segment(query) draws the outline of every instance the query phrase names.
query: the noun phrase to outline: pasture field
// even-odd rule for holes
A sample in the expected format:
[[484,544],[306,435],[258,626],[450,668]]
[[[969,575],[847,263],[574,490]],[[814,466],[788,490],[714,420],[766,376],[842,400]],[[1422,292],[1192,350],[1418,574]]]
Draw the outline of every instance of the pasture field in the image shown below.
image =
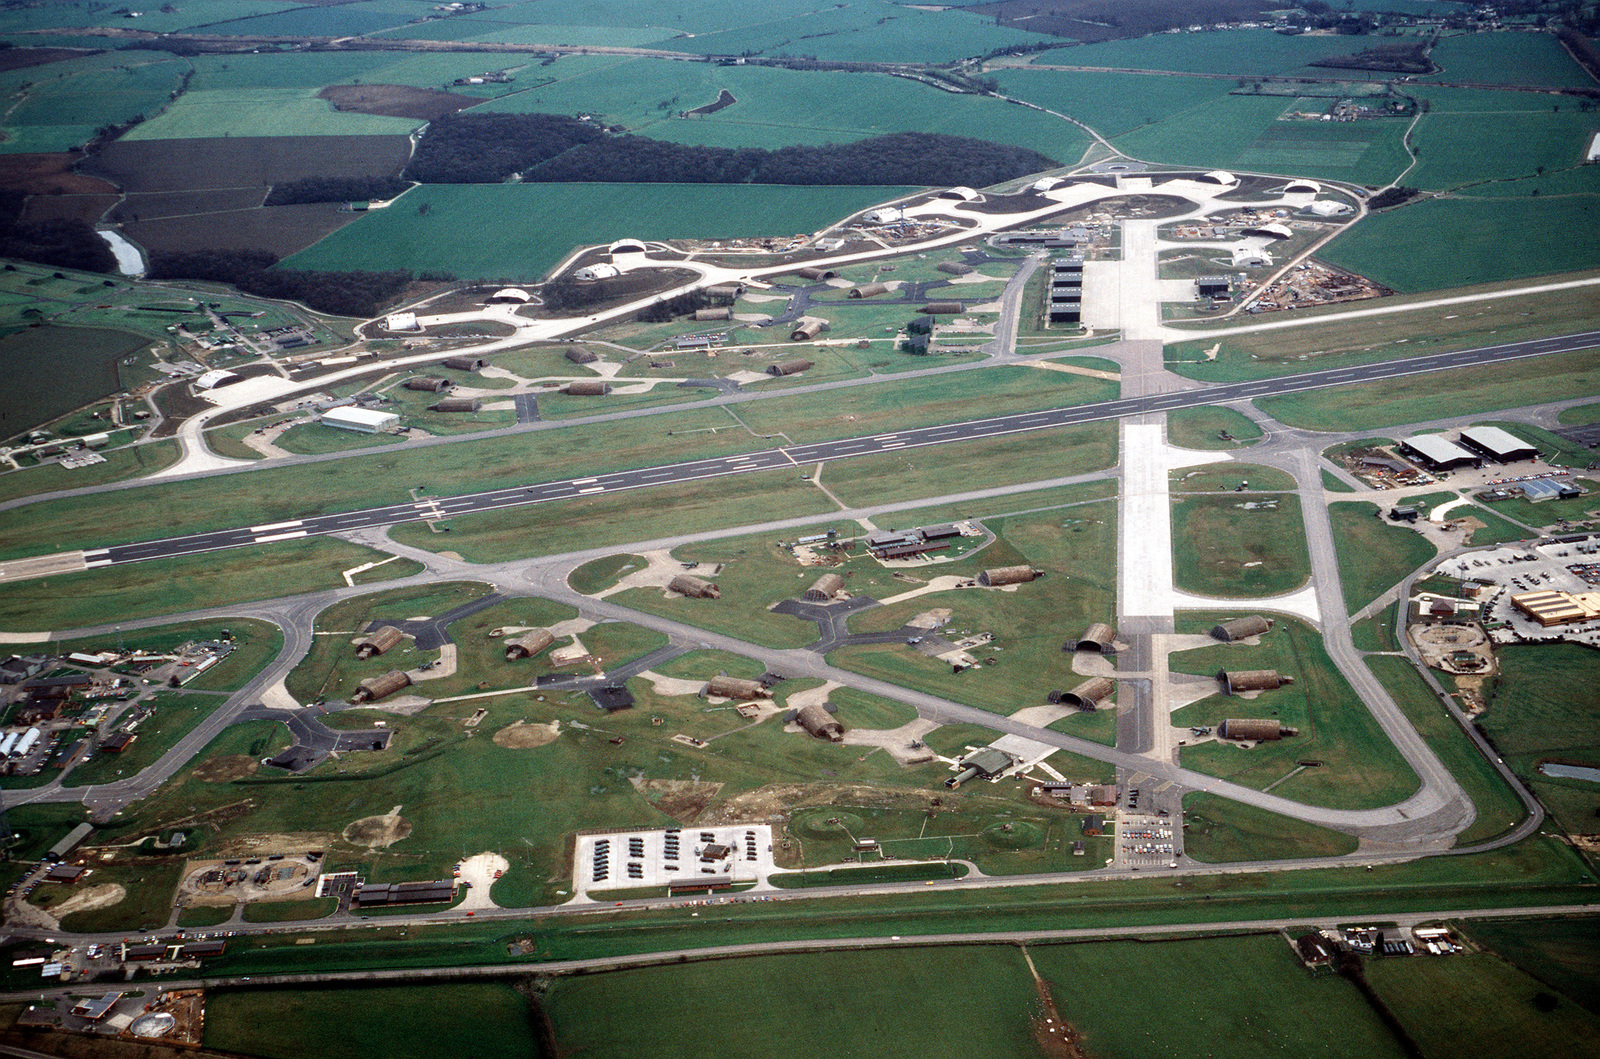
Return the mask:
[[[1570,232],[1591,230],[1597,204],[1585,196],[1544,199],[1432,199],[1370,217],[1343,233],[1318,254],[1325,260],[1402,292],[1434,291],[1466,284],[1528,278],[1593,267],[1588,242],[1570,237]],[[1455,234],[1449,240],[1438,238],[1445,229]]]
[[1310,577],[1310,567],[1298,495],[1291,494],[1231,493],[1189,496],[1173,503],[1172,515],[1175,582],[1180,589],[1203,595],[1234,598],[1272,596],[1294,590]]
[[1315,78],[1319,73],[1301,69],[1314,60],[1350,54],[1360,48],[1357,42],[1337,36],[1280,34],[1269,30],[1233,30],[1220,32],[1156,35],[1130,40],[1108,40],[1041,52],[1032,59],[1031,66],[1057,65],[1176,72],[1215,73],[1241,76],[1294,74]]
[[40,152],[68,150],[85,144],[99,126],[122,124],[138,116],[153,117],[168,101],[171,92],[179,86],[183,70],[182,62],[162,60],[157,53],[151,53],[155,61],[144,61],[113,69],[89,68],[56,79],[39,81],[25,91],[23,99],[7,113],[0,127],[0,151],[11,153],[18,151]]
[[123,138],[130,142],[198,139],[224,137],[296,136],[406,135],[423,123],[419,120],[337,111],[311,89],[256,88],[252,89],[218,89],[186,92],[159,115],[134,128]]
[[[1494,198],[1528,195],[1536,185],[1547,195],[1557,191],[1600,193],[1600,180],[1589,166],[1566,175],[1563,185],[1535,183],[1509,185],[1503,182],[1579,166],[1595,129],[1593,115],[1580,111],[1574,103],[1549,103],[1550,96],[1526,93],[1492,93],[1440,90],[1446,97],[1431,101],[1431,110],[1421,118],[1414,135],[1420,163],[1406,175],[1405,183],[1426,190],[1457,189],[1470,195]],[[1490,113],[1486,113],[1484,95],[1517,97],[1511,100],[1489,99]],[[1486,125],[1492,125],[1492,135],[1486,135]]]
[[[1122,1057],[1159,1056],[1165,1059],[1205,1059],[1225,1052],[1240,1059],[1269,1059],[1284,1054],[1345,1059],[1364,1057],[1396,1059],[1405,1053],[1353,985],[1338,976],[1313,977],[1300,965],[1284,937],[1274,934],[1153,941],[1138,940],[1030,946],[1028,951],[1041,976],[1050,983],[1064,1018],[1080,1032],[1089,1055]],[[1175,1025],[1153,1018],[1148,994],[1141,989],[1111,988],[1087,997],[1079,987],[1081,982],[1146,982],[1182,1022]]]
[[1185,854],[1199,861],[1210,863],[1341,856],[1355,851],[1358,841],[1348,835],[1210,794],[1196,793],[1185,796],[1183,812],[1183,848]]
[[[1318,633],[1300,620],[1281,615],[1259,645],[1218,645],[1172,654],[1170,661],[1172,671],[1211,676],[1221,669],[1274,669],[1295,679],[1295,684],[1244,699],[1219,693],[1175,711],[1173,723],[1185,726],[1215,726],[1228,717],[1278,717],[1283,724],[1298,728],[1300,735],[1246,749],[1218,740],[1183,749],[1185,767],[1261,789],[1287,776],[1300,760],[1321,760],[1321,767],[1308,768],[1272,789],[1274,793],[1309,804],[1367,808],[1388,805],[1409,796],[1418,786],[1415,775],[1328,656]],[[1194,611],[1179,614],[1178,632],[1203,632],[1229,615]]]
[[1437,549],[1419,533],[1405,525],[1391,523],[1383,516],[1387,510],[1363,500],[1330,503],[1328,510],[1340,563],[1341,584],[1348,609],[1352,614],[1360,610],[1437,554]]
[[1415,79],[1420,85],[1433,81],[1496,85],[1510,84],[1552,88],[1594,88],[1595,82],[1550,33],[1494,32],[1441,37],[1432,49],[1431,58],[1442,69],[1438,74],[1420,75]]
[[53,649],[59,653],[115,649],[119,638],[128,648],[153,653],[169,652],[187,641],[223,638],[224,633],[231,634],[235,648],[228,657],[184,685],[187,691],[234,691],[263,668],[282,649],[282,634],[274,624],[249,618],[236,617],[220,621],[179,624],[54,643]]
[[[1337,316],[1337,308],[1296,310],[1295,317],[1308,322],[1297,326],[1207,339],[1200,328],[1194,329],[1197,339],[1166,346],[1166,367],[1180,375],[1209,382],[1231,382],[1422,355],[1452,349],[1477,347],[1586,330],[1594,326],[1593,291],[1587,286],[1547,292],[1512,293],[1527,284],[1514,280],[1449,289],[1445,296],[1466,296],[1507,291],[1506,296],[1457,305],[1428,307],[1361,319],[1315,321],[1317,316]],[[1394,308],[1440,296],[1432,293],[1393,296],[1378,304]],[[1542,278],[1540,284],[1583,279],[1584,273],[1565,273]],[[1205,360],[1205,352],[1218,345],[1216,360]]]
[[[490,1055],[537,1055],[540,1048],[526,999],[511,982],[429,984],[323,988],[303,991],[282,990],[216,991],[208,997],[203,1043],[205,1047],[266,1059],[290,1059],[331,1052],[357,1059],[426,1059],[435,1053],[435,1042],[447,1038],[468,1053]],[[270,1035],[260,1032],[263,1025],[275,1027]],[[462,1012],[472,1012],[470,1019],[462,1020]]]
[[[729,238],[822,230],[851,213],[914,190],[900,187],[800,187],[767,185],[573,184],[534,183],[495,185],[431,185],[412,191],[393,207],[363,215],[360,220],[283,262],[284,267],[331,270],[404,268],[446,270],[464,279],[537,280],[578,246],[608,243],[617,239]],[[493,228],[499,236],[485,241],[480,233]]]
[[[886,1059],[959,1059],[970,1054],[973,1039],[984,1041],[984,1054],[999,1059],[1022,1059],[1040,1054],[1029,1032],[1029,1019],[1039,1010],[1033,986],[1021,956],[1009,947],[972,946],[912,951],[876,950],[775,955],[619,971],[557,980],[542,1000],[560,1048],[597,1059],[659,1054],[663,1041],[690,1041],[715,1021],[724,1047],[733,1055],[769,1054],[775,1027],[783,1027],[784,1053],[799,1059],[848,1056],[865,1039],[871,1039],[873,1055]],[[723,990],[729,972],[765,1001],[763,1018],[726,1021]]]
[[[340,571],[385,556],[374,550],[333,539],[321,537],[95,569],[13,584],[0,600],[0,625],[8,631],[65,630],[102,624],[108,614],[126,621],[250,601],[345,585]],[[274,574],[270,581],[262,581],[261,569],[269,563]]]
[[1370,657],[1366,661],[1414,726],[1473,800],[1477,815],[1473,823],[1456,838],[1456,846],[1469,846],[1498,837],[1522,821],[1527,814],[1520,798],[1487,760],[1407,659],[1400,657]]
[[1439,390],[1438,381],[1423,375],[1338,388],[1313,393],[1262,398],[1257,403],[1261,409],[1286,424],[1312,430],[1359,431],[1501,409],[1592,394],[1600,390],[1600,363],[1591,349],[1475,368],[1469,377],[1459,378],[1448,392]]
[[1561,1056],[1565,1059],[1592,1059],[1600,1054],[1600,1016],[1559,999],[1552,1010],[1543,1010],[1535,1003],[1543,984],[1509,963],[1487,954],[1463,953],[1445,959],[1375,960],[1367,964],[1366,980],[1427,1055],[1449,1055],[1463,1059],[1488,1059],[1514,1049],[1526,1055]]
[[1600,1011],[1600,919],[1589,918],[1506,921],[1485,920],[1472,923],[1468,932],[1472,940],[1488,947],[1523,970],[1592,1011]]

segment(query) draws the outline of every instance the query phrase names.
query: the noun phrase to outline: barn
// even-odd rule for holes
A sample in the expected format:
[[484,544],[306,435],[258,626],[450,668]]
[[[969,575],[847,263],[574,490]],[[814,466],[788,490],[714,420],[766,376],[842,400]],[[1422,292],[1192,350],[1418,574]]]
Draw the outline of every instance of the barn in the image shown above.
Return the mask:
[[988,587],[999,587],[1029,582],[1045,575],[1045,571],[1024,565],[985,569],[979,574],[977,579],[979,584]]
[[809,602],[829,602],[844,588],[845,582],[843,577],[836,573],[829,572],[821,575],[805,593],[803,598]]
[[812,704],[799,709],[793,720],[812,736],[836,743],[843,742],[844,726],[821,704]]
[[402,670],[392,670],[381,675],[362,679],[357,690],[348,701],[354,704],[379,701],[409,686],[411,682],[409,675]]
[[1295,678],[1279,674],[1276,670],[1244,670],[1236,671],[1220,670],[1217,676],[1227,694],[1271,690],[1293,684]]
[[852,299],[860,299],[872,297],[890,292],[891,289],[887,283],[875,282],[851,288],[847,296]]
[[425,376],[412,378],[405,380],[404,387],[409,390],[438,393],[448,392],[454,385],[451,380],[439,377],[429,377]]
[[363,660],[384,654],[402,642],[406,638],[400,629],[386,625],[365,633],[355,641],[358,658]]
[[1108,700],[1115,690],[1115,681],[1105,677],[1095,677],[1081,683],[1069,691],[1059,695],[1058,700],[1061,704],[1071,706],[1083,711],[1096,711]]
[[720,598],[720,589],[715,583],[687,574],[680,574],[673,577],[667,586],[669,590],[689,598],[696,598],[715,599]]
[[806,359],[792,359],[773,363],[766,368],[767,374],[780,377],[801,373],[811,368],[814,362]]
[[549,647],[555,640],[554,634],[546,628],[536,628],[525,632],[514,638],[505,641],[505,660],[512,661],[532,657]]
[[476,413],[481,410],[482,402],[480,398],[474,397],[447,397],[429,406],[430,410],[442,413]]
[[1240,641],[1249,637],[1263,635],[1272,628],[1272,621],[1258,615],[1247,615],[1216,625],[1211,632],[1212,637],[1224,643]]
[[758,681],[732,677],[725,674],[719,674],[710,679],[702,693],[706,697],[717,697],[743,700],[772,698],[772,692],[767,686]]
[[605,395],[610,392],[611,387],[609,382],[598,380],[578,380],[569,383],[561,388],[561,392],[569,395],[580,396],[592,396]]
[[1223,721],[1217,728],[1219,738],[1231,740],[1248,741],[1275,741],[1282,738],[1295,736],[1299,734],[1297,729],[1283,725],[1277,719],[1265,718],[1256,718],[1242,719],[1230,718]]
[[1067,641],[1063,646],[1063,650],[1078,651],[1096,651],[1102,654],[1114,654],[1116,650],[1114,643],[1115,631],[1112,626],[1104,623],[1095,623],[1090,625],[1078,639]]

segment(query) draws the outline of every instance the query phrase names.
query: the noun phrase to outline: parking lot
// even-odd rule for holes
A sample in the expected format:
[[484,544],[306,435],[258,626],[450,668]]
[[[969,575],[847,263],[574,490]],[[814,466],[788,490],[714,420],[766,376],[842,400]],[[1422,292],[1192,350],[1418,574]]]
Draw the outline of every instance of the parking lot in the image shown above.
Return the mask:
[[574,870],[574,891],[580,896],[593,891],[659,887],[717,879],[747,882],[763,881],[773,868],[771,827],[765,823],[702,828],[692,827],[579,835]]

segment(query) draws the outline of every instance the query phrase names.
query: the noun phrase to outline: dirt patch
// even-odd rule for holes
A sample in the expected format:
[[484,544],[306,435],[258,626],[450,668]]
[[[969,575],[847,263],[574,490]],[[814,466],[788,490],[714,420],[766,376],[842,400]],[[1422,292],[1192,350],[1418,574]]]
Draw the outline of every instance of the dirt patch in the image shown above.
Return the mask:
[[335,110],[434,121],[441,117],[481,103],[481,99],[438,90],[406,85],[334,85],[322,89],[317,96],[329,101]]
[[225,755],[209,759],[192,770],[192,775],[203,782],[214,783],[227,782],[252,775],[259,770],[260,764],[256,759],[246,755]]
[[[387,136],[217,137],[184,140],[120,141],[107,145],[79,167],[80,171],[109,180],[129,192],[182,191],[203,188],[263,188],[271,184],[314,177],[396,176],[409,159],[411,143],[406,135]],[[213,240],[205,246],[255,244],[234,244]],[[329,212],[329,204],[318,204],[322,212]]]
[[92,54],[92,50],[84,49],[16,47],[0,50],[0,71],[8,71],[57,62]]
[[[0,186],[22,190],[34,195],[115,195],[117,189],[107,182],[98,178],[78,173],[72,168],[79,156],[71,152],[0,154]],[[0,50],[0,57],[8,53]]]
[[328,832],[304,832],[300,833],[255,833],[236,836],[224,843],[217,853],[217,857],[228,858],[241,855],[287,853],[304,850],[325,850],[338,841],[338,836]]
[[341,835],[345,842],[371,848],[385,848],[410,836],[412,829],[412,823],[399,815],[400,806],[396,806],[389,814],[358,819],[347,825]]
[[720,792],[724,784],[682,780],[635,780],[635,786],[654,807],[683,824],[693,824],[704,813]]
[[927,809],[938,796],[946,808],[952,808],[959,800],[946,791],[937,796],[928,792],[908,791],[853,784],[773,784],[732,797],[696,823],[704,825],[765,822],[799,808],[828,805],[849,805],[873,808],[900,808]]
[[126,898],[125,888],[119,884],[110,883],[92,886],[74,895],[50,911],[58,920],[74,913],[95,910],[114,906]]
[[528,749],[547,745],[555,740],[559,734],[559,720],[546,724],[540,724],[518,721],[494,733],[492,740],[498,746],[515,749]]

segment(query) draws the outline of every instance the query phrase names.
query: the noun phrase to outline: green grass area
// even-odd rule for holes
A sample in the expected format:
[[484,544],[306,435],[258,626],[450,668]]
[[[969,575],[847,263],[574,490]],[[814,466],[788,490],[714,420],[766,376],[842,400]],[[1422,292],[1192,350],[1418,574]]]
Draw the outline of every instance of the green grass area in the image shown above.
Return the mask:
[[[1223,1053],[1243,1059],[1266,1059],[1286,1054],[1323,1057],[1398,1056],[1406,1055],[1355,987],[1337,975],[1313,976],[1303,969],[1286,940],[1276,933],[1241,937],[1217,937],[1154,941],[1144,940],[1029,946],[1029,952],[1041,976],[1049,982],[1064,1017],[1081,1033],[1087,1054],[1114,1056],[1169,1056],[1175,1059],[1203,1059]],[[1149,989],[1105,988],[1084,1004],[1081,983],[1147,982]],[[1182,1016],[1180,1025],[1152,1017],[1150,998],[1154,994]]]
[[1034,513],[1049,510],[1056,510],[1114,497],[1116,493],[1116,483],[1110,479],[1082,484],[1008,494],[982,500],[950,504],[935,504],[927,507],[898,510],[892,516],[894,522],[908,526],[920,526],[978,518]]
[[187,91],[158,115],[132,129],[122,138],[132,141],[165,140],[219,137],[394,135],[406,135],[423,123],[418,120],[335,110],[330,102],[316,97],[316,89],[254,88]]
[[1349,484],[1327,469],[1322,469],[1321,478],[1324,490],[1328,492],[1347,493],[1355,491],[1355,487]]
[[1441,389],[1437,379],[1426,374],[1307,393],[1263,398],[1257,402],[1264,411],[1288,425],[1322,431],[1365,430],[1586,395],[1600,387],[1600,360],[1589,350],[1475,368],[1470,377],[1458,379],[1447,389]]
[[[1023,1058],[1039,1054],[1029,1035],[1029,1020],[1039,1007],[1025,964],[1013,948],[972,946],[913,951],[876,950],[775,955],[628,970],[557,980],[543,1000],[559,1046],[566,1052],[599,1058],[663,1054],[663,1042],[692,1040],[715,1022],[724,1048],[737,1055],[771,1054],[773,1027],[784,1026],[784,1053],[800,1057],[848,1056],[869,1039],[872,1054],[887,1059],[953,1059],[970,1055],[973,1040],[982,1040],[985,1056]],[[724,991],[729,973],[765,998],[763,1018],[727,1022]]]
[[[1366,218],[1331,242],[1319,255],[1330,262],[1402,292],[1433,291],[1473,283],[1518,279],[1593,267],[1593,260],[1579,243],[1565,237],[1566,232],[1591,226],[1595,200],[1585,196],[1493,200],[1458,198],[1425,200]],[[1441,239],[1438,232],[1448,230],[1457,234],[1451,239]]]
[[[102,908],[71,913],[61,918],[62,927],[65,931],[88,933],[123,931],[158,927],[168,922],[173,898],[181,875],[182,863],[180,859],[150,858],[148,862],[124,859],[109,865],[96,865],[92,879],[95,885],[115,884],[124,887],[126,896],[118,903]],[[72,895],[72,889],[65,887],[40,887],[30,898],[32,903],[46,907],[60,903]]]
[[649,503],[655,513],[648,530],[668,536],[727,528],[730,511],[749,511],[766,520],[812,515],[822,517],[838,508],[824,494],[789,471],[770,471],[639,491],[627,491],[452,518],[440,525],[446,532],[434,532],[422,523],[403,524],[391,530],[392,540],[428,550],[453,550],[472,562],[493,562],[611,546],[623,546],[637,542],[641,528],[638,517],[640,503]]
[[1130,40],[1109,40],[1041,52],[1032,61],[1036,66],[1064,65],[1179,72],[1217,73],[1241,76],[1295,73],[1310,76],[1299,68],[1319,59],[1351,54],[1352,41],[1336,35],[1287,35],[1265,30],[1236,30],[1220,33],[1189,33],[1145,36]]
[[[317,537],[203,554],[106,567],[14,584],[0,601],[0,626],[13,631],[68,629],[102,624],[110,614],[123,621],[245,602],[344,585],[340,571],[385,556],[374,550],[333,539]],[[273,577],[264,581],[260,571],[269,564]]]
[[[448,271],[461,277],[535,281],[578,246],[604,244],[620,239],[729,238],[821,229],[857,211],[912,191],[904,187],[809,187],[764,185],[582,184],[527,183],[494,185],[430,185],[414,190],[389,209],[373,211],[283,262],[286,267],[333,270],[410,268]],[[501,234],[495,241],[476,237],[487,225]]]
[[1198,861],[1213,863],[1346,855],[1356,850],[1358,843],[1354,837],[1210,794],[1194,793],[1184,798],[1183,849],[1186,854]]
[[38,78],[20,93],[21,97],[5,115],[0,153],[64,151],[83,146],[101,126],[120,125],[141,116],[155,116],[181,84],[184,64],[164,54],[151,52],[146,59],[111,68],[96,68],[89,64],[60,64],[58,76]]
[[[1204,406],[1192,408],[1175,409],[1167,413],[1167,437],[1171,444],[1186,448],[1208,450],[1224,450],[1246,447],[1262,437],[1261,428],[1252,420],[1235,410],[1214,406]],[[1220,437],[1223,432],[1231,436],[1227,439]]]
[[[1274,669],[1295,679],[1295,683],[1248,699],[1216,694],[1175,711],[1173,723],[1185,726],[1215,726],[1228,717],[1274,717],[1299,731],[1299,735],[1247,749],[1219,740],[1185,748],[1181,753],[1184,766],[1260,789],[1285,778],[1302,761],[1321,761],[1321,766],[1305,768],[1273,789],[1273,793],[1298,801],[1349,808],[1387,806],[1406,797],[1417,788],[1417,778],[1329,657],[1316,630],[1297,619],[1279,615],[1259,645],[1220,644],[1173,654],[1169,660],[1172,671],[1212,676],[1222,669]],[[1229,614],[1181,611],[1177,621],[1178,632],[1206,632]]]
[[230,904],[217,906],[185,906],[179,913],[177,924],[180,928],[189,929],[205,928],[220,925],[232,917],[235,905]]
[[[972,577],[985,568],[1026,563],[1047,573],[1043,579],[1018,586],[1017,591],[957,590],[933,593],[868,611],[852,619],[852,632],[894,630],[921,612],[946,607],[952,614],[940,633],[952,641],[967,633],[992,632],[993,642],[972,649],[973,656],[986,664],[955,674],[950,664],[903,644],[851,645],[830,653],[830,661],[845,668],[1000,713],[1043,704],[1048,691],[1070,688],[1083,680],[1071,671],[1072,655],[1061,650],[1062,642],[1095,621],[1105,621],[1114,612],[1116,511],[1108,502],[1032,514],[985,519],[984,525],[997,536],[996,542],[963,560],[908,570],[918,580],[946,574]],[[848,582],[851,591],[884,599],[917,585],[892,579],[889,571],[865,557],[851,559],[845,569],[861,569]],[[1079,734],[1109,742],[1108,721],[1093,713],[1067,719],[1089,727]]]
[[1473,922],[1467,932],[1473,941],[1489,948],[1521,969],[1592,1011],[1600,1012],[1600,919],[1590,917],[1526,920],[1489,920]]
[[1228,597],[1272,596],[1293,590],[1310,578],[1310,567],[1299,500],[1295,494],[1248,494],[1187,496],[1175,501],[1172,508],[1175,582],[1182,589],[1204,595]]
[[279,436],[275,444],[286,451],[300,455],[316,455],[398,445],[409,439],[404,436],[385,433],[372,434],[348,430],[328,425],[320,421],[307,421],[291,427]]
[[337,910],[338,899],[330,897],[299,900],[267,901],[253,901],[245,906],[243,917],[247,922],[266,923],[296,922],[323,918]]
[[1397,603],[1371,618],[1351,624],[1354,646],[1360,651],[1395,652],[1400,650],[1396,637],[1396,622],[1400,604]]
[[[439,1042],[448,1038],[452,1047],[470,1055],[537,1055],[540,1047],[529,1011],[529,1000],[510,982],[458,983],[431,982],[417,985],[342,986],[304,990],[219,990],[208,993],[203,1047],[267,1059],[291,1059],[333,1051],[355,1059],[426,1059],[436,1053]],[[271,1033],[262,1033],[262,1026],[274,1027]]]
[[234,618],[223,621],[188,623],[58,642],[52,646],[57,653],[88,652],[118,649],[119,639],[124,649],[156,654],[169,652],[190,641],[231,639],[235,649],[224,659],[184,685],[187,690],[234,691],[262,669],[282,649],[282,633],[275,624],[248,618]]
[[1354,614],[1437,554],[1437,549],[1419,533],[1404,524],[1390,523],[1379,506],[1362,500],[1330,503],[1328,510],[1335,544],[1339,554],[1341,583],[1347,608]]
[[1587,425],[1600,422],[1600,403],[1573,407],[1562,410],[1558,416],[1558,421],[1565,425]]
[[74,469],[66,469],[55,463],[48,464],[0,475],[0,501],[60,490],[105,484],[154,473],[176,463],[181,453],[175,441],[162,441],[151,444],[131,446],[109,450],[103,453],[107,462]]
[[123,751],[116,754],[100,753],[73,768],[63,780],[63,787],[81,787],[107,783],[135,775],[152,764],[198,724],[224,703],[224,698],[218,695],[162,691],[144,700],[139,705],[154,707],[153,715],[138,724],[136,739]]
[[647,561],[636,555],[624,553],[589,561],[571,572],[568,578],[569,585],[575,590],[586,595],[593,595],[615,584],[623,575],[643,569]]
[[[1175,493],[1231,493],[1238,491],[1240,500],[1261,499],[1254,494],[1293,490],[1297,486],[1294,477],[1285,471],[1261,465],[1241,462],[1224,462],[1171,471],[1170,489]],[[1238,489],[1240,485],[1248,485],[1248,492]]]
[[960,878],[967,874],[967,866],[939,861],[922,863],[898,863],[808,871],[775,876],[771,880],[779,889],[799,889],[819,887],[846,886],[890,882],[914,882]]
[[1497,837],[1520,823],[1526,814],[1520,798],[1483,755],[1406,658],[1398,657],[1367,658],[1367,663],[1415,727],[1472,799],[1477,815],[1471,826],[1457,837],[1457,846],[1468,846]]
[[1556,88],[1591,88],[1595,83],[1551,34],[1504,31],[1487,33],[1474,33],[1440,37],[1429,56],[1442,69],[1437,73],[1416,78],[1420,85],[1432,81]]
[[1366,980],[1427,1055],[1447,1055],[1470,1059],[1499,1056],[1513,1050],[1523,1054],[1576,1058],[1600,1056],[1600,1016],[1557,998],[1552,1010],[1542,1010],[1536,998],[1544,991],[1542,983],[1493,955],[1469,953],[1443,959],[1373,960],[1366,966]]
[[[1313,369],[1345,368],[1374,362],[1589,330],[1593,325],[1593,296],[1587,288],[1580,288],[1485,299],[1463,304],[1400,309],[1433,298],[1434,294],[1396,295],[1384,300],[1384,306],[1400,311],[1360,319],[1341,318],[1340,306],[1296,310],[1299,326],[1215,338],[1202,338],[1166,346],[1167,368],[1188,377],[1209,382],[1232,382],[1291,374]],[[1525,284],[1504,281],[1451,288],[1450,296],[1493,295]],[[1585,274],[1571,273],[1548,277],[1554,282],[1578,279]],[[1214,345],[1219,350],[1214,361],[1203,357]]]

